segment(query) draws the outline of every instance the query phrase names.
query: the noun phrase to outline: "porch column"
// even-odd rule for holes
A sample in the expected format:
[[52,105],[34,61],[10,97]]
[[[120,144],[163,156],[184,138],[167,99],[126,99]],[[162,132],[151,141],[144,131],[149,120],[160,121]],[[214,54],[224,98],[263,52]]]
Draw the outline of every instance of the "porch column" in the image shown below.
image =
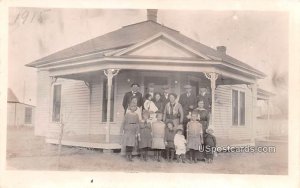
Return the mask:
[[255,143],[256,131],[257,117],[256,119],[257,111],[257,84],[255,83],[253,84],[251,84],[252,96],[252,122],[251,129],[252,127],[251,134],[251,142],[254,143]]
[[108,90],[107,98],[108,96],[107,105],[107,113],[106,129],[106,143],[109,143],[110,141],[110,119],[111,103],[111,97],[112,81],[113,77],[118,74],[119,70],[120,69],[107,69],[103,71],[107,78],[107,92]]
[[211,120],[210,125],[213,130],[214,128],[215,124],[214,120],[215,122],[215,93],[216,85],[216,81],[218,77],[218,73],[212,72],[210,73],[204,73],[206,78],[210,80],[211,84],[211,93],[212,97],[211,112]]

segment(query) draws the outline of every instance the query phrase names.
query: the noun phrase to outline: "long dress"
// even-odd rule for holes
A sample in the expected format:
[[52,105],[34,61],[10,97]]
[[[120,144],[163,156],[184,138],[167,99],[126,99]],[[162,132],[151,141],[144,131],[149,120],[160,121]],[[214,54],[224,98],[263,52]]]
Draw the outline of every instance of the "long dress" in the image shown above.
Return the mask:
[[199,150],[201,146],[201,136],[203,132],[202,127],[202,125],[197,121],[190,121],[187,125],[187,147],[188,149]]
[[146,121],[142,122],[140,122],[139,132],[140,134],[140,139],[141,137],[139,144],[139,148],[141,149],[149,147],[150,148],[152,147],[152,143],[151,128],[151,124]]
[[164,139],[165,133],[165,126],[164,122],[160,121],[155,121],[157,122],[153,122],[151,127],[152,129],[152,149],[165,149],[165,142],[164,144],[165,137]]
[[127,112],[125,115],[123,124],[122,129],[124,133],[123,136],[123,145],[126,146],[130,146],[134,147],[136,144],[136,137],[138,133],[139,127],[139,118],[137,114],[133,112],[129,111],[131,112]]

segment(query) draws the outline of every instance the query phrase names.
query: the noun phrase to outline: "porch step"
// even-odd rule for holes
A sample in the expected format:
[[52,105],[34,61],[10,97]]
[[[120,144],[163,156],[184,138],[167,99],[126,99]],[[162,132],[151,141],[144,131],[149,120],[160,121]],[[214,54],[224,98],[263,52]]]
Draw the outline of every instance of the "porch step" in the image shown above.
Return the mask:
[[[117,143],[100,143],[88,142],[72,141],[66,140],[62,140],[62,145],[70,146],[74,146],[90,148],[95,148],[109,150],[117,149],[121,149],[121,145]],[[46,143],[57,144],[58,144],[58,140],[56,139],[46,138]]]

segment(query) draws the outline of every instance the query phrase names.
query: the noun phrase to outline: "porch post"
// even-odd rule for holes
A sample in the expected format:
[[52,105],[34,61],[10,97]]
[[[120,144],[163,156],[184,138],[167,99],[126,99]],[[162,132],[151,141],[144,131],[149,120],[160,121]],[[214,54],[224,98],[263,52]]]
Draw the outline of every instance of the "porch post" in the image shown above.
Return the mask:
[[252,96],[252,123],[251,127],[252,129],[251,134],[252,132],[251,137],[251,142],[254,143],[255,143],[256,131],[256,127],[257,121],[256,117],[257,111],[257,84],[255,83],[253,84],[251,84]]
[[204,73],[206,78],[210,80],[211,84],[211,93],[212,97],[211,112],[211,118],[210,118],[211,120],[210,125],[213,130],[215,125],[215,124],[214,120],[215,122],[215,93],[216,85],[216,81],[218,77],[218,73],[212,72],[210,73]]
[[106,125],[105,130],[106,128],[106,134],[105,139],[106,137],[106,143],[109,143],[110,141],[110,119],[111,103],[111,95],[112,81],[113,77],[118,74],[119,70],[120,69],[107,69],[103,71],[107,78],[107,92],[108,90],[107,99],[108,97],[107,104],[107,118]]

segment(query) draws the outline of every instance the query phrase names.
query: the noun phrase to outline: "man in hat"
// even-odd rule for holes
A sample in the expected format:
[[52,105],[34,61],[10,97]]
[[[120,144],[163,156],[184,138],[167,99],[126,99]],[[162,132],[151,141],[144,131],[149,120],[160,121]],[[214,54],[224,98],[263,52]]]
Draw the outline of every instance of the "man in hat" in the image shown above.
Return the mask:
[[186,137],[186,126],[188,122],[188,118],[187,117],[192,110],[196,107],[197,103],[197,99],[196,95],[192,92],[192,86],[189,84],[188,84],[184,86],[185,92],[186,93],[181,94],[180,99],[179,97],[179,102],[182,106],[184,115],[183,122],[184,130],[184,134]]
[[137,107],[141,107],[143,104],[143,99],[142,95],[139,91],[139,84],[135,83],[134,82],[131,86],[131,91],[127,92],[124,96],[122,105],[126,113],[126,109],[127,109],[129,104],[130,104],[132,98],[137,98]]
[[164,109],[166,105],[170,100],[169,99],[169,86],[168,85],[164,85],[162,88],[163,92],[161,96],[162,96],[161,99],[162,99],[163,107],[162,111],[164,111]]

